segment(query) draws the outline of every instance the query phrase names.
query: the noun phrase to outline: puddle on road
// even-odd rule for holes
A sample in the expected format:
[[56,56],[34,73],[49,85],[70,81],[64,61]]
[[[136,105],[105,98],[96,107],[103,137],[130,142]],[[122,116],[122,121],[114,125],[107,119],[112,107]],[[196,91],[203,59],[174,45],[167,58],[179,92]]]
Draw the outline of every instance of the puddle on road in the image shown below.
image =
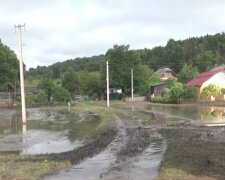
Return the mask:
[[46,178],[45,180],[62,180],[60,179],[69,180],[74,180],[72,179],[81,180],[92,180],[101,179],[105,180],[122,179],[120,180],[129,179],[134,180],[138,179],[145,180],[153,179],[157,176],[158,168],[163,157],[163,154],[166,148],[166,143],[160,135],[156,133],[149,132],[150,134],[151,144],[144,151],[144,152],[135,157],[128,157],[124,160],[120,162],[116,162],[117,158],[116,154],[123,148],[127,141],[128,137],[125,129],[120,119],[117,123],[119,129],[117,137],[113,140],[105,150],[91,158],[88,158],[79,164],[75,166],[71,169],[62,171],[52,176]]
[[68,112],[68,110],[64,108],[33,108],[31,109],[27,109],[27,131],[23,132],[23,130],[21,122],[21,113],[15,110],[5,109],[0,109],[0,152],[18,152],[21,154],[33,154],[56,153],[68,151],[83,145],[86,136],[93,132],[98,125],[101,121],[99,117],[90,113],[84,114],[85,113]]
[[136,180],[138,179],[143,180],[152,180],[156,178],[158,174],[158,168],[163,158],[163,155],[165,151],[166,147],[166,143],[164,139],[162,138],[160,134],[154,133],[151,132],[151,144],[144,151],[144,152],[139,155],[135,157],[128,158],[124,161],[123,161],[118,165],[119,164],[114,164],[112,168],[107,171],[102,177],[102,179],[107,180],[118,179],[125,180],[123,179]]

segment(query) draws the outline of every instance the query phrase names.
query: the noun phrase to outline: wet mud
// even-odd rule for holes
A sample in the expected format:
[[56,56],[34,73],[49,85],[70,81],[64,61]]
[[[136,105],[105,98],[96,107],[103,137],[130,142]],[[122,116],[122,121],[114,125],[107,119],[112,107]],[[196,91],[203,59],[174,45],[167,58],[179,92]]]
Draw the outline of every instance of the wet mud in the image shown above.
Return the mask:
[[[224,114],[225,109],[208,108],[202,107],[198,108],[194,107],[183,107],[168,106],[164,107],[158,106],[134,107],[138,111],[147,114],[147,121],[142,119],[140,116],[135,116],[135,111],[132,106],[132,110],[128,116],[118,113],[115,114],[111,124],[97,131],[93,128],[99,124],[100,120],[98,116],[92,113],[75,115],[61,112],[57,113],[46,112],[49,119],[44,114],[40,121],[40,114],[31,122],[30,127],[48,130],[61,132],[63,130],[67,129],[66,135],[71,142],[77,139],[85,140],[83,144],[69,151],[28,156],[25,158],[17,159],[17,161],[63,161],[67,160],[71,162],[72,168],[44,178],[48,180],[55,179],[88,179],[86,180],[99,179],[107,180],[114,179],[142,179],[140,180],[155,179],[158,175],[158,171],[168,166],[172,165],[174,169],[179,169],[192,175],[190,179],[202,176],[220,179],[224,178],[225,160],[222,152],[225,150],[225,129],[222,127],[206,127],[207,124],[212,124],[225,122]],[[165,179],[164,175],[157,178]],[[91,115],[95,117],[90,119]],[[43,120],[44,117],[49,120]]]
[[[55,155],[51,154],[51,157],[55,160],[56,158],[64,160],[68,157],[74,165],[73,168],[67,171],[62,171],[52,176],[46,177],[46,180],[59,179],[66,179],[71,180],[75,178],[79,180],[82,179],[92,180],[97,179],[137,179],[139,175],[142,180],[149,179],[154,179],[157,175],[157,170],[162,159],[165,148],[165,142],[162,137],[140,126],[140,122],[136,121],[130,121],[123,119],[116,115],[115,114],[114,119],[116,130],[111,133],[109,129],[103,133],[98,133],[99,142],[95,136],[95,139],[89,146],[84,146],[72,152],[61,153]],[[139,126],[135,126],[135,122],[137,122]]]
[[[225,179],[225,171],[224,173],[225,165],[225,157],[223,152],[225,151],[225,127],[215,127],[197,126],[180,124],[175,126],[171,125],[167,127],[160,129],[160,133],[167,139],[167,149],[163,160],[161,166],[161,171],[163,171],[170,166],[170,172],[172,168],[176,173],[181,172],[183,174],[181,179],[197,179],[201,180],[208,179]],[[161,173],[163,174],[158,178],[159,180],[164,179],[168,174]],[[172,179],[176,177],[176,174],[171,173],[169,179]]]

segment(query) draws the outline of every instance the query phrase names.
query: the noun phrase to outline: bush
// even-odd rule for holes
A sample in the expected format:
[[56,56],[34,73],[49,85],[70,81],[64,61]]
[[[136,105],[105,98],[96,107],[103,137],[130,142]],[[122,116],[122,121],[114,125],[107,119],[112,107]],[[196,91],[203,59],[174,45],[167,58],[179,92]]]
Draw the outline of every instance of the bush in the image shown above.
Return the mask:
[[202,90],[202,94],[206,96],[207,97],[215,96],[213,97],[215,97],[219,95],[221,91],[218,87],[212,84],[209,84],[209,85],[203,88]]
[[197,89],[195,88],[185,88],[182,94],[182,97],[185,98],[197,98]]
[[71,97],[69,91],[64,88],[60,86],[56,86],[55,88],[52,97],[53,95],[53,100],[57,101],[58,102],[66,102],[70,101]]
[[182,97],[183,91],[183,84],[178,82],[174,83],[175,84],[171,87],[170,92],[170,98],[176,101],[178,100]]

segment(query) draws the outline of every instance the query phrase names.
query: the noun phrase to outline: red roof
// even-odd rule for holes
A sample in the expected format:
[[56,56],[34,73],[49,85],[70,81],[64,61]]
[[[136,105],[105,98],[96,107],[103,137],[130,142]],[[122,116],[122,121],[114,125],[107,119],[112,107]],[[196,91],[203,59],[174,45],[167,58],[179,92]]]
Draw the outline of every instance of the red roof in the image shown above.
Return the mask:
[[220,70],[216,70],[214,71],[210,71],[202,73],[197,76],[193,79],[191,80],[187,83],[186,84],[185,86],[190,87],[201,87],[203,83],[207,81],[209,79],[216,74],[220,72],[224,72]]

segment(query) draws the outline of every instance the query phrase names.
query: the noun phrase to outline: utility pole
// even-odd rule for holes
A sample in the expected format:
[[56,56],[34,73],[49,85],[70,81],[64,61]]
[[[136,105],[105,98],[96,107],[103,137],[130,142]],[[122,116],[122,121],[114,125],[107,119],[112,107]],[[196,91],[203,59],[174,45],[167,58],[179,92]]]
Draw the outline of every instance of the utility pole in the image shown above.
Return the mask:
[[108,61],[106,61],[106,74],[107,78],[106,76],[107,86],[107,107],[109,107],[109,74]]
[[133,87],[133,68],[131,68],[131,98],[133,102],[133,90],[134,92]]
[[24,125],[26,122],[26,113],[25,96],[24,83],[24,79],[23,64],[22,43],[22,34],[21,29],[24,28],[25,28],[25,24],[21,25],[19,24],[18,26],[14,25],[16,32],[18,32],[18,40],[19,50],[19,54],[18,58],[19,56],[20,66],[20,80],[21,92],[21,96],[22,112],[22,121]]

